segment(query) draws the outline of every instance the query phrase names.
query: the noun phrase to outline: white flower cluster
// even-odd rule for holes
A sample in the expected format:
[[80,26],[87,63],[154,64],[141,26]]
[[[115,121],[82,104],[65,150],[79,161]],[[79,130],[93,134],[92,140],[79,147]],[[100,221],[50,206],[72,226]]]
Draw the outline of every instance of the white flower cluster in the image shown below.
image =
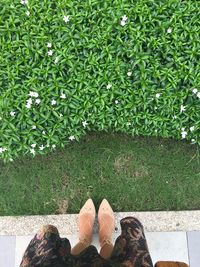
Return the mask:
[[120,22],[121,26],[125,26],[128,18],[127,17],[125,14],[123,17],[122,15],[122,18]]
[[[28,0],[21,0],[21,4],[24,5],[28,5]],[[26,12],[27,17],[28,16],[30,16],[30,11],[28,9]]]
[[[35,153],[36,144],[35,143],[30,146],[33,148],[30,149],[30,153],[34,155],[35,155],[36,151]],[[44,150],[45,146],[44,145],[40,145],[42,146],[39,146],[39,150]]]
[[200,100],[200,91],[198,91],[195,87],[193,90],[194,95],[195,93],[196,95]]
[[[51,56],[53,55],[53,50],[50,49],[48,52],[48,55]],[[52,46],[52,43],[48,43],[47,46],[49,48],[53,47]]]
[[[41,100],[37,97],[40,95],[36,92],[30,91],[29,94],[30,97],[36,98],[35,101],[36,104],[40,104]],[[33,99],[32,98],[28,98],[30,99],[26,100],[27,104],[26,102],[26,106],[29,110],[30,109],[33,103]]]
[[[181,131],[182,139],[184,139],[188,133],[187,132],[184,127],[183,129],[182,127]],[[191,129],[190,130],[191,132],[194,131],[195,127],[193,126],[189,128]],[[193,140],[193,139],[192,138],[192,140]]]
[[185,128],[182,128],[182,133],[181,131],[182,139],[186,137],[187,133],[185,130]]

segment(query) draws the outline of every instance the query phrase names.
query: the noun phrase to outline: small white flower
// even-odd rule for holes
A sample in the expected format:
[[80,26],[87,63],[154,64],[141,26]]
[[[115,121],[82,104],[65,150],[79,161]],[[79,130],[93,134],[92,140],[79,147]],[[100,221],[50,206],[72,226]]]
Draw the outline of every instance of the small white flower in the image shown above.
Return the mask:
[[181,105],[180,113],[181,112],[182,112],[186,110],[185,107],[186,106]]
[[132,124],[129,122],[128,121],[127,126],[130,126]]
[[36,144],[32,144],[31,147],[34,148],[36,147]]
[[32,91],[30,91],[29,94],[29,96],[33,97],[34,96],[34,92]]
[[186,136],[187,134],[187,132],[186,131],[182,131],[181,133],[182,137],[183,140]]
[[25,5],[28,4],[28,0],[21,0],[21,4]]
[[11,116],[15,116],[16,112],[11,111],[10,114]]
[[52,148],[55,148],[57,146],[54,144],[53,143]]
[[0,147],[0,153],[3,153],[4,152],[4,148]]
[[11,158],[8,160],[11,162],[13,162],[13,159]]
[[36,126],[34,125],[33,124],[32,129],[36,129]]
[[190,131],[194,131],[194,127],[195,128],[193,125],[191,128],[190,126]]
[[30,16],[30,11],[26,11],[26,15],[29,16]]
[[51,101],[51,105],[56,105],[56,101],[54,99]]
[[166,185],[167,184],[170,182],[166,181]]
[[32,99],[30,97],[27,101],[26,99],[27,103],[27,104],[31,105],[32,103]]
[[46,132],[44,131],[42,131],[42,134],[46,134]]
[[181,128],[182,131],[185,131],[185,128]]
[[36,98],[40,95],[36,92],[34,92],[33,96]]
[[198,98],[200,98],[200,92],[198,92],[197,95]]
[[126,21],[122,20],[120,22],[121,26],[125,26],[126,25]]
[[176,119],[178,117],[175,115],[174,114],[173,119]]
[[37,97],[36,98],[40,95],[36,92],[30,91],[29,94],[29,96],[33,97]]
[[127,76],[129,76],[129,78],[132,74],[132,72],[130,70],[128,73],[127,71]]
[[63,19],[66,23],[69,22],[70,18],[69,20],[69,16],[64,16]]
[[60,98],[65,99],[66,97],[66,96],[63,92],[60,97]]
[[117,100],[115,100],[115,104],[118,104],[120,102]]
[[41,150],[43,150],[45,147],[43,145],[38,148]]
[[195,144],[196,140],[195,142],[195,139],[190,140],[192,141],[192,144]]
[[30,149],[30,153],[33,154],[35,154],[35,150],[34,149]]
[[106,88],[109,89],[112,87],[112,84],[108,84]]
[[70,140],[72,141],[76,139],[75,138],[74,136],[70,136],[69,139]]
[[156,96],[156,98],[159,98],[160,97],[160,93],[157,93]]
[[49,56],[52,56],[53,52],[52,50],[49,50],[48,53]]
[[172,31],[171,27],[170,29],[169,27],[167,30],[167,33],[171,33]]
[[128,19],[126,15],[124,15],[123,17],[122,15],[122,20],[125,21]]
[[85,121],[83,122],[82,123],[83,127],[85,127],[89,124]]
[[156,134],[158,130],[156,128],[155,130]]
[[63,114],[60,113],[59,116],[62,117],[63,117]]
[[59,60],[59,57],[56,57],[54,62],[56,63],[54,64],[57,64]]
[[47,46],[49,48],[53,47],[52,46],[52,43],[48,43]]
[[198,91],[195,87],[192,91],[195,95]]
[[155,107],[155,111],[156,110],[159,108]]
[[31,108],[31,104],[29,103],[27,103],[26,106],[29,110]]
[[40,104],[41,100],[39,99],[37,99],[35,100],[36,104]]

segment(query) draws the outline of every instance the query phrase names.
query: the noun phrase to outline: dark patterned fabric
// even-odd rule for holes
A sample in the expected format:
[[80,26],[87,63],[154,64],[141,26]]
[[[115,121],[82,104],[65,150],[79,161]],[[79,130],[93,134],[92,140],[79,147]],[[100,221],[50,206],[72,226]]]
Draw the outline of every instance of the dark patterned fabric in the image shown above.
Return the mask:
[[143,227],[139,220],[133,217],[126,217],[120,221],[122,233],[116,240],[111,258],[108,260],[103,259],[99,254],[96,248],[92,245],[87,248],[78,255],[74,256],[70,254],[71,248],[69,240],[65,238],[60,238],[57,228],[51,225],[43,226],[41,230],[37,233],[28,246],[24,254],[20,267],[70,267],[125,267],[123,266],[132,267],[153,267],[152,261],[148,249]]

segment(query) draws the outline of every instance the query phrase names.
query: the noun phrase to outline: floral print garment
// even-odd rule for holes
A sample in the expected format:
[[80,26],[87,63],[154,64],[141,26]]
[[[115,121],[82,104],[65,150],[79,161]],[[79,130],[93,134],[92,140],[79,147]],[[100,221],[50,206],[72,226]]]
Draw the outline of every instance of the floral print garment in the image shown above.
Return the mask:
[[99,254],[96,248],[92,245],[87,248],[78,255],[76,256],[71,255],[71,246],[69,240],[66,238],[60,238],[59,233],[56,227],[51,225],[43,226],[41,230],[37,233],[28,246],[24,254],[20,267],[70,267],[136,267],[153,267],[152,261],[148,249],[143,227],[139,220],[133,217],[127,217],[120,220],[121,228],[121,235],[116,240],[111,258],[108,260],[103,259]]

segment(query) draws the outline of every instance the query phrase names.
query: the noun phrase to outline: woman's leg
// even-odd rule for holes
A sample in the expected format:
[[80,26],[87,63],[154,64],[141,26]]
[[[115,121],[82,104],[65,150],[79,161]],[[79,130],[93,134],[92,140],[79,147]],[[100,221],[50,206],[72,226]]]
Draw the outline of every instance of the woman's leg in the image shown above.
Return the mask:
[[58,264],[60,267],[59,263],[62,262],[62,257],[64,256],[67,263],[70,263],[66,266],[70,266],[71,257],[70,253],[71,247],[69,240],[65,238],[60,238],[59,233],[56,227],[52,225],[45,225],[41,227],[41,228],[30,242],[24,254],[21,262],[20,267],[41,266],[54,266],[55,260]]
[[95,208],[92,200],[90,198],[84,205],[80,211],[79,216],[78,222],[79,226],[79,242],[72,248],[71,253],[73,255],[77,255],[85,249],[91,244],[92,238],[93,228],[95,217]]
[[120,221],[122,231],[120,236],[117,239],[114,246],[112,256],[111,254],[111,259],[114,261],[119,262],[125,266],[132,267],[153,267],[153,265],[149,252],[146,240],[144,233],[143,227],[139,220],[133,217],[126,217]]

